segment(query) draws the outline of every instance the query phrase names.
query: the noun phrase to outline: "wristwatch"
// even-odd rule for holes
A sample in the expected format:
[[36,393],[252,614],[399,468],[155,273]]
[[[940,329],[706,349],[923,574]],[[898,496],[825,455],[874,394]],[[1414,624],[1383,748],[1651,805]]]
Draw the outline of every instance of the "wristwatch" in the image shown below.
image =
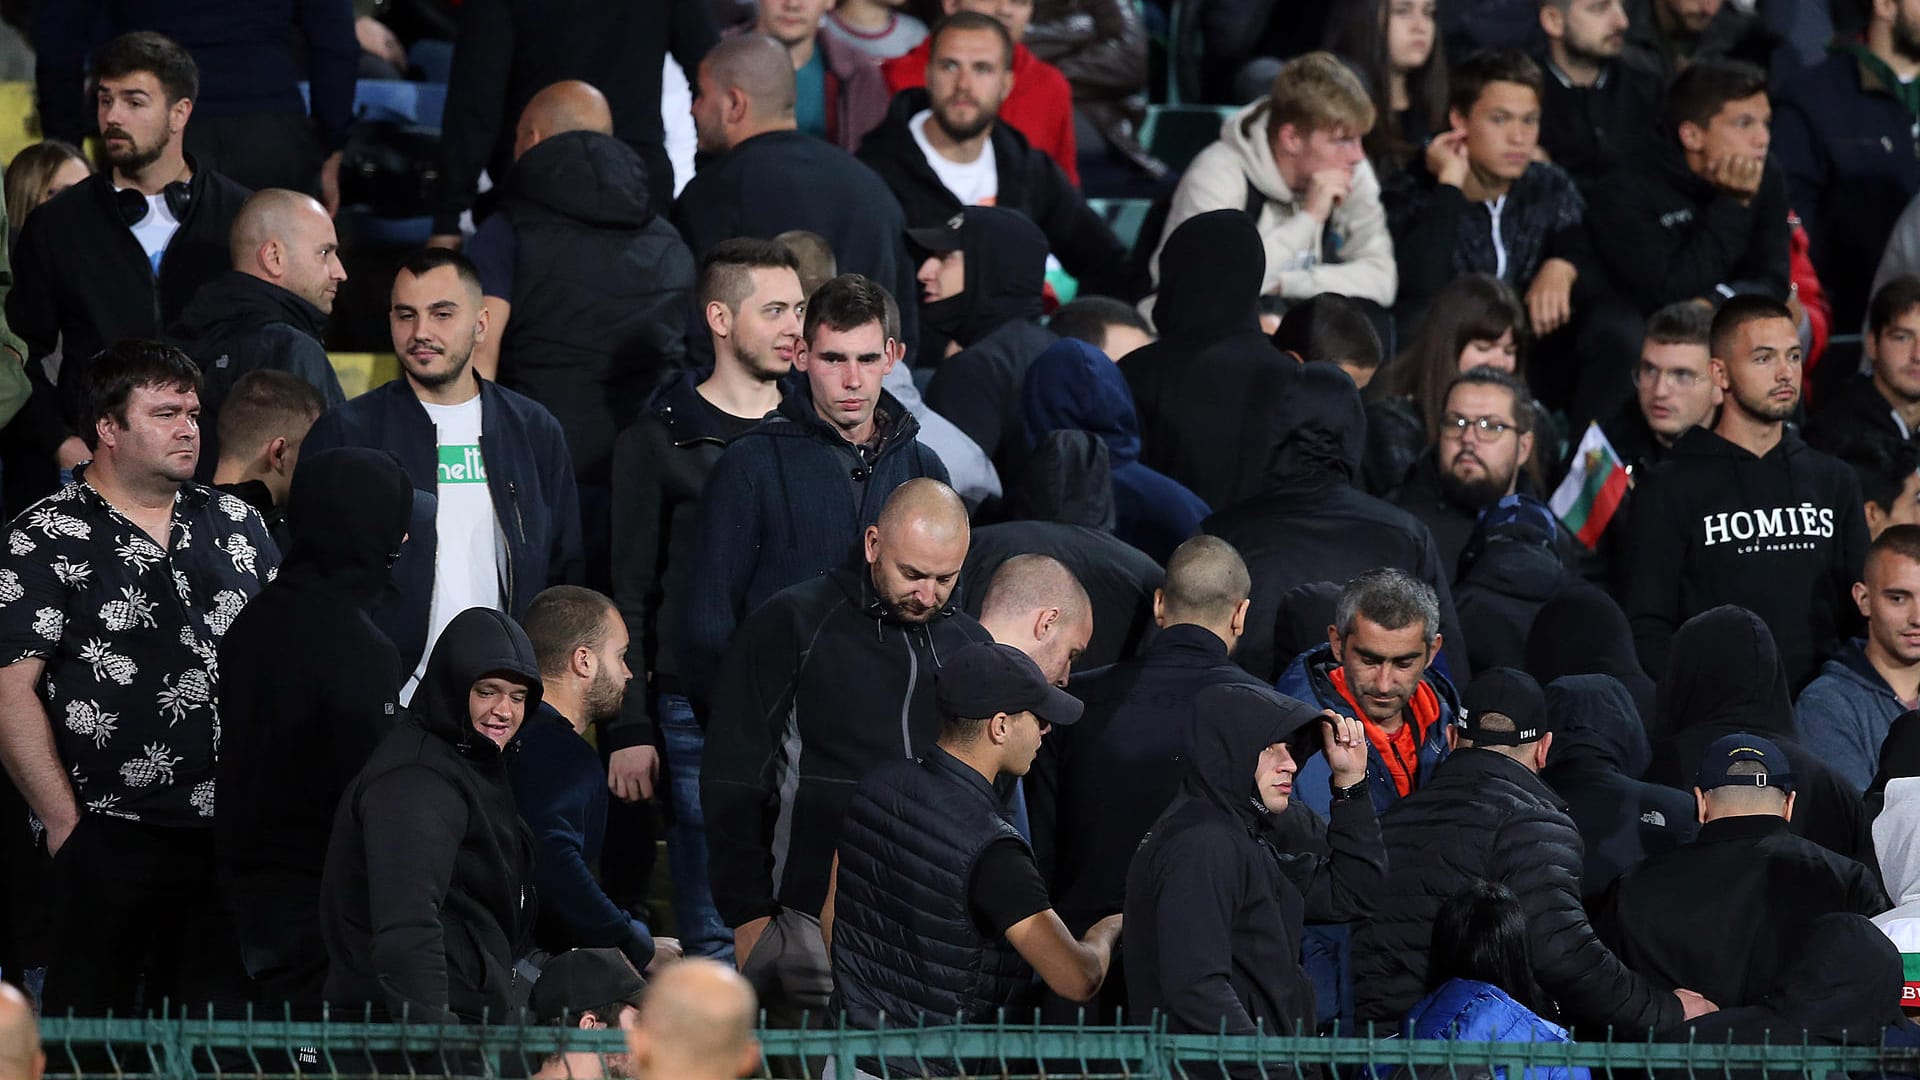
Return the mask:
[[1329,783],[1332,802],[1338,802],[1360,797],[1366,794],[1368,785],[1365,776],[1361,780],[1352,785],[1345,787],[1334,786],[1330,778]]

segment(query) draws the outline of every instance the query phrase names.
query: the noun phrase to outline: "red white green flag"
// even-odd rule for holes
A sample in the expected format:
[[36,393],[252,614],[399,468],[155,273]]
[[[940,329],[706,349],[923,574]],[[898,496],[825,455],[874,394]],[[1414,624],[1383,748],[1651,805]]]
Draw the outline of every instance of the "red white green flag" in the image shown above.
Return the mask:
[[1573,456],[1571,471],[1550,500],[1551,509],[1588,549],[1595,548],[1630,487],[1630,479],[1626,467],[1597,424],[1591,422]]

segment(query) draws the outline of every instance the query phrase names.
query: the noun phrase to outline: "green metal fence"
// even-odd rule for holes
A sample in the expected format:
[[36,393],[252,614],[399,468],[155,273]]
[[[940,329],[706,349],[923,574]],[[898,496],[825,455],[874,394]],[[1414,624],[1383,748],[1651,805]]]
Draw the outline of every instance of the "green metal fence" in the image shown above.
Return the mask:
[[[883,1076],[965,1076],[1026,1080],[1175,1080],[1241,1066],[1277,1079],[1316,1066],[1328,1076],[1351,1077],[1363,1064],[1454,1080],[1498,1074],[1520,1080],[1528,1069],[1588,1067],[1596,1080],[1659,1072],[1675,1077],[1789,1076],[1920,1076],[1920,1051],[1811,1045],[1785,1036],[1770,1045],[1657,1044],[1622,1042],[1563,1044],[1478,1043],[1396,1039],[1173,1036],[1156,1027],[1082,1027],[1000,1025],[863,1032],[834,1029],[762,1031],[763,1078],[815,1080],[830,1061],[838,1078],[852,1078],[855,1062]],[[42,1021],[49,1077],[178,1080],[297,1077],[327,1080],[368,1077],[524,1078],[550,1064],[549,1075],[598,1075],[598,1058],[584,1058],[577,1073],[556,1054],[619,1055],[625,1051],[622,1032],[553,1027],[397,1025],[242,1020],[68,1018]]]

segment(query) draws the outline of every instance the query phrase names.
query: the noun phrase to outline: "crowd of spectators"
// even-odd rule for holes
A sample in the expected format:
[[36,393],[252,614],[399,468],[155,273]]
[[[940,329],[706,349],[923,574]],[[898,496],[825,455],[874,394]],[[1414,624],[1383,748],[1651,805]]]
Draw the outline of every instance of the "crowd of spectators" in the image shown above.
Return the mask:
[[[46,1013],[135,1014],[166,1001],[462,1024],[515,1020],[628,1029],[628,1055],[558,1054],[539,1075],[729,1076],[755,1061],[749,1022],[882,1024],[1158,1014],[1173,1032],[1316,1034],[1370,1023],[1416,1037],[1920,1044],[1907,970],[1920,970],[1920,107],[1920,5],[1911,0],[1264,0],[1190,0],[1175,12],[1122,0],[760,0],[759,4],[470,1],[375,19],[344,0],[73,2],[36,17],[43,141],[6,168],[0,359],[0,764],[0,970]],[[440,74],[448,99],[418,239],[382,264],[361,257],[355,76]],[[1219,106],[1218,139],[1173,169],[1139,141],[1152,31],[1171,20],[1170,77],[1189,101]],[[326,350],[351,280],[384,314],[398,376],[349,397]],[[1141,234],[1123,238],[1099,198],[1144,191]]]

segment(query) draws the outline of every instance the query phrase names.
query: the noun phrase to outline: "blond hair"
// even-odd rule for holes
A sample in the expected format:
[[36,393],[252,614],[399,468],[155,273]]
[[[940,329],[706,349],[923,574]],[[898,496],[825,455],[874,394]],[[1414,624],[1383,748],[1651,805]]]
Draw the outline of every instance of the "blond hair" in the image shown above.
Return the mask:
[[1368,134],[1375,122],[1376,108],[1359,77],[1331,52],[1317,51],[1301,56],[1285,64],[1275,78],[1267,99],[1269,138],[1277,134],[1282,126],[1292,124],[1302,136],[1320,130],[1341,131],[1356,137]]

